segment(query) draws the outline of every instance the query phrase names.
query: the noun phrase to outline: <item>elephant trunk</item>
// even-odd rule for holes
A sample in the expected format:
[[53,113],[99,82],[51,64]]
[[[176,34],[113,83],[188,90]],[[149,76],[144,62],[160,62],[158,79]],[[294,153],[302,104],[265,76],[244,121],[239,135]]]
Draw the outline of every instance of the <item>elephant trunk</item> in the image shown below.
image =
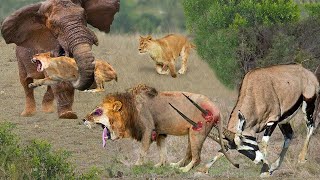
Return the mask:
[[94,71],[95,67],[94,62],[95,59],[92,53],[92,44],[98,44],[98,40],[94,33],[87,28],[78,17],[74,17],[65,18],[64,27],[65,37],[68,49],[73,55],[74,59],[75,59],[79,69],[79,77],[77,81],[73,83],[74,88],[79,90],[83,90],[87,89],[91,86],[94,81]]
[[79,77],[77,81],[73,83],[74,88],[81,90],[85,90],[89,88],[92,84],[94,81],[94,71],[95,67],[94,60],[95,60],[93,55],[91,51],[91,45],[89,44],[84,44],[86,43],[82,44],[78,44],[77,47],[76,45],[73,52],[74,58],[75,59],[78,66],[79,72]]

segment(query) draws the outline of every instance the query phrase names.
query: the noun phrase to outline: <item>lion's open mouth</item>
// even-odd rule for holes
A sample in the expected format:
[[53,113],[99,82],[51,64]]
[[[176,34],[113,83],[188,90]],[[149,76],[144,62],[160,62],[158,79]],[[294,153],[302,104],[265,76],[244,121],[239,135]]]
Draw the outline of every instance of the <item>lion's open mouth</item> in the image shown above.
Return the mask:
[[111,139],[111,135],[110,131],[104,124],[100,123],[97,124],[100,124],[103,129],[102,137],[103,147],[107,146],[106,145],[106,141],[107,139]]
[[41,72],[42,68],[42,64],[40,60],[36,59],[32,59],[32,61],[31,59],[32,63],[35,63],[37,67],[37,71],[40,72]]

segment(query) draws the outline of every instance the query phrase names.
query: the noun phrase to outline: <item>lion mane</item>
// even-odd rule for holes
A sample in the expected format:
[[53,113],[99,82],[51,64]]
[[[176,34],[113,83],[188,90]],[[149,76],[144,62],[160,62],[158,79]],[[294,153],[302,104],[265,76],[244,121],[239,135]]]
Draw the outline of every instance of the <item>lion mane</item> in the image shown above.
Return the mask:
[[127,88],[127,92],[128,92],[134,96],[140,95],[141,93],[145,93],[149,96],[147,97],[153,98],[158,95],[158,91],[155,88],[147,86],[148,85],[142,84],[140,84],[132,88],[128,89]]
[[[118,101],[122,102],[122,106],[120,110],[120,117],[116,117],[121,119],[124,124],[124,128],[120,129],[121,133],[125,133],[123,132],[127,130],[133,139],[136,139],[137,141],[141,141],[141,140],[146,128],[145,127],[138,117],[138,111],[136,106],[135,97],[141,93],[142,93],[144,89],[145,91],[147,86],[140,85],[138,86],[133,88],[124,93],[116,93],[108,94],[105,98],[104,97],[103,104]],[[147,92],[148,96],[150,97],[154,97],[158,94],[157,93],[156,89],[152,88],[151,92]]]

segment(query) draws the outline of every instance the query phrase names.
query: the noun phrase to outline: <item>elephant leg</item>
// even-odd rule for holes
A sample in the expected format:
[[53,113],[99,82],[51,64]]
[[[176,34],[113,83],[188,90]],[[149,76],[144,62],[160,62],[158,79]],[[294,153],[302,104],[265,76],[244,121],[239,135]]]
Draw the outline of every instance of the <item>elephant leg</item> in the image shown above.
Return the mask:
[[47,86],[47,90],[45,94],[44,95],[42,102],[42,111],[47,113],[51,113],[54,112],[53,102],[54,100],[54,96],[53,91],[51,87],[52,86]]
[[19,74],[20,82],[24,89],[26,101],[25,102],[25,107],[22,113],[21,112],[21,116],[33,116],[36,112],[36,104],[34,96],[34,90],[28,87],[28,84],[33,82],[33,79],[27,77],[27,73],[23,65],[18,59]]
[[76,119],[78,118],[75,112],[72,111],[72,106],[74,99],[74,89],[71,83],[63,82],[62,82],[55,85],[52,85],[52,89],[55,97],[57,101],[57,106],[58,114],[59,118],[64,119]]

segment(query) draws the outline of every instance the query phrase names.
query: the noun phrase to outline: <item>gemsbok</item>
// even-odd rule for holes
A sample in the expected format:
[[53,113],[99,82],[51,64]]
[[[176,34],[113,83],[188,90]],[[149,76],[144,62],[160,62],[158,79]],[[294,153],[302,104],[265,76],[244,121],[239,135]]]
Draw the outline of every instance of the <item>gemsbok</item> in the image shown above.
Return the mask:
[[[314,124],[313,115],[315,108],[315,102],[319,95],[319,83],[315,75],[310,71],[297,64],[287,64],[285,65],[277,65],[269,67],[256,69],[247,73],[243,79],[239,93],[237,102],[229,118],[227,128],[223,130],[224,137],[222,145],[230,149],[235,149],[252,160],[255,164],[262,163],[261,173],[261,177],[270,176],[275,170],[279,168],[288,149],[291,140],[293,136],[293,131],[289,121],[297,112],[301,106],[305,117],[307,128],[307,135],[302,149],[297,160],[303,164],[306,160],[306,156],[308,149],[310,138],[314,130]],[[278,125],[284,137],[284,141],[281,153],[275,162],[270,165],[267,161],[267,148],[269,139],[277,125]],[[205,165],[202,171],[207,172],[216,160],[224,155],[220,153]],[[265,131],[261,143],[261,151],[258,145],[256,138],[256,134]],[[217,135],[208,135],[217,142],[222,142]],[[204,112],[208,111],[199,106],[195,106]]]

